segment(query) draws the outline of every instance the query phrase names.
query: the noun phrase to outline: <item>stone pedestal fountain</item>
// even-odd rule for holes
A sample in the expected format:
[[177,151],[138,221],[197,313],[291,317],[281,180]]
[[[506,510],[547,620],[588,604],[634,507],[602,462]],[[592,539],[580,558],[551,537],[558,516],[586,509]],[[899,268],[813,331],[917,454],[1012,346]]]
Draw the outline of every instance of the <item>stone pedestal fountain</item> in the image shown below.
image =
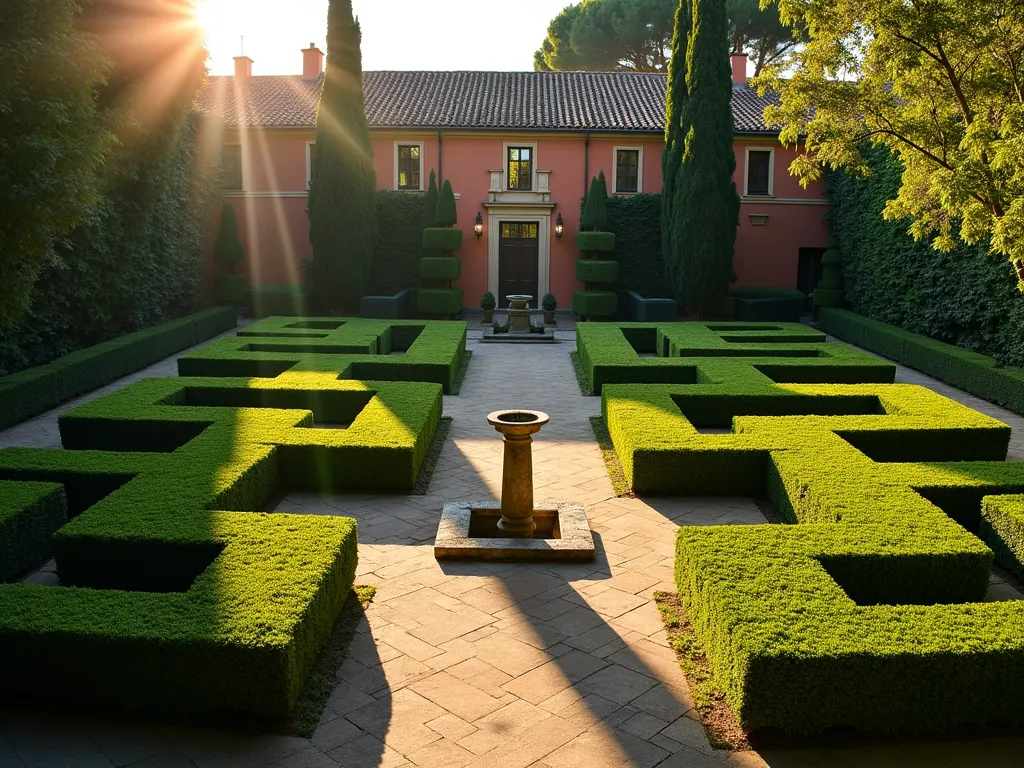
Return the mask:
[[529,303],[534,296],[513,294],[505,297],[509,302],[508,317],[509,333],[528,333],[530,328],[530,314]]
[[528,305],[534,296],[522,294],[512,294],[504,297],[509,303],[505,325],[497,323],[490,327],[484,326],[483,342],[529,343],[546,342],[550,343],[555,341],[554,329],[542,325],[535,327],[531,327],[531,311]]
[[573,503],[535,506],[533,493],[532,438],[549,420],[548,414],[537,411],[510,409],[492,412],[486,419],[504,438],[501,502],[450,501],[445,504],[435,541],[435,558],[543,560],[594,560],[594,544],[583,504]]

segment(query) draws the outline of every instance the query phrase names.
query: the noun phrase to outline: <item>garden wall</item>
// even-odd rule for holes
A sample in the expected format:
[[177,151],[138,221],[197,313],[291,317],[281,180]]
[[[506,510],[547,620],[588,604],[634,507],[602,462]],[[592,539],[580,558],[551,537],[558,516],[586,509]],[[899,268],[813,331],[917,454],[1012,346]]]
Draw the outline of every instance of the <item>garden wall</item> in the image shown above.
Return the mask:
[[1010,366],[1024,366],[1024,297],[1017,291],[1014,270],[1004,258],[987,253],[987,244],[960,245],[948,254],[934,251],[928,242],[917,242],[907,233],[908,221],[890,222],[881,217],[886,201],[895,196],[900,183],[901,163],[879,147],[867,153],[873,173],[861,179],[839,172],[829,174],[828,190],[832,201],[832,227],[841,246],[847,301],[854,312],[948,343],[986,354]]

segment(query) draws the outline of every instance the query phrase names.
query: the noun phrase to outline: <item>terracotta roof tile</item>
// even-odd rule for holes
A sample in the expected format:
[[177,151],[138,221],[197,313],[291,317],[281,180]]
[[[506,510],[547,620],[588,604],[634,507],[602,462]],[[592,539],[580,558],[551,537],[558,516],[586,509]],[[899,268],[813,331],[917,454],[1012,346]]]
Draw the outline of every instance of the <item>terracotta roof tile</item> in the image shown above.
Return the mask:
[[[660,133],[664,130],[665,75],[657,74],[617,72],[407,72],[383,71],[364,73],[364,92],[367,117],[372,128],[452,128],[529,130],[576,130]],[[223,118],[229,126],[276,127],[314,127],[322,78],[306,82],[298,76],[255,76],[236,88],[233,77],[213,77],[200,98],[200,105]],[[732,100],[736,132],[770,132],[760,117],[765,105],[770,102],[745,85],[734,86]]]

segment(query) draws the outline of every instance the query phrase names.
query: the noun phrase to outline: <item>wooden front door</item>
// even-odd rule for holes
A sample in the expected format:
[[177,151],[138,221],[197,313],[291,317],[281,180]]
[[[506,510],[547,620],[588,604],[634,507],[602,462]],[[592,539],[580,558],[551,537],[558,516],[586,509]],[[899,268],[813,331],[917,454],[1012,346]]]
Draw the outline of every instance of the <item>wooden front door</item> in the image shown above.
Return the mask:
[[538,287],[539,244],[538,235],[539,224],[535,222],[501,222],[500,227],[499,250],[499,292],[496,297],[499,309],[509,306],[505,296],[513,294],[526,294],[534,297],[530,304],[531,308],[537,308],[539,304]]

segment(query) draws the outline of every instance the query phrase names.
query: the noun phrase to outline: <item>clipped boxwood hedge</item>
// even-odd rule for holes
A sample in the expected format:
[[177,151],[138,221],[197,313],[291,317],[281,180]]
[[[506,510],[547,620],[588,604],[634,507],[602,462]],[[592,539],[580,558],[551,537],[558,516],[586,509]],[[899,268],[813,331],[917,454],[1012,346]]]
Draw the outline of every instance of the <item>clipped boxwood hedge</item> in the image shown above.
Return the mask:
[[618,303],[618,296],[615,292],[607,291],[575,290],[573,294],[573,309],[576,314],[586,318],[610,316],[616,314]]
[[757,287],[749,288],[737,289],[730,291],[730,295],[739,299],[787,299],[801,301],[805,301],[807,297],[803,292],[797,290],[780,288],[774,288]]
[[824,308],[819,313],[819,326],[828,333],[914,368],[954,386],[1019,413],[1024,413],[1024,368],[999,368],[992,358],[917,334],[842,309]]
[[[1019,520],[1024,519],[1024,463],[1005,462],[1011,432],[1005,424],[916,385],[795,383],[802,381],[846,381],[865,373],[893,375],[892,367],[837,344],[823,344],[818,333],[794,325],[689,324],[621,327],[619,347],[689,358],[688,384],[607,384],[602,391],[602,409],[626,478],[637,492],[767,497],[790,525],[683,526],[677,538],[675,583],[718,683],[742,726],[808,734],[839,727],[873,732],[942,731],[964,726],[1022,722],[1018,688],[1024,681],[1024,602],[985,602],[993,553],[973,532],[979,531],[1012,561],[1020,548]],[[580,325],[581,352],[609,356],[613,326]],[[770,355],[812,350],[816,357],[794,358],[799,374],[757,352],[758,346]],[[732,427],[728,434],[704,434],[703,427]],[[633,369],[639,377],[653,370],[642,366]]]
[[[722,381],[725,377],[756,374],[758,381],[786,383],[846,383],[893,382],[896,366],[840,344],[828,344],[824,335],[804,325],[793,323],[756,324],[727,322],[709,323],[683,322],[679,323],[582,323],[577,326],[577,349],[589,384],[594,394],[600,394],[604,385],[611,383],[690,383],[706,380]],[[639,357],[640,351],[657,353],[657,357]]]
[[66,355],[46,365],[26,370],[0,378],[0,429],[11,426],[79,395],[105,385],[123,376],[158,362],[168,356],[235,327],[237,319],[234,307],[217,307],[140,331]]
[[303,317],[309,315],[312,302],[311,292],[306,286],[291,284],[271,284],[250,287],[246,292],[246,300],[250,316],[257,318],[263,318],[281,316]]
[[[237,337],[215,342],[178,359],[178,371],[181,376],[232,377],[247,376],[277,376],[284,372],[332,372],[345,378],[379,381],[418,381],[439,383],[449,392],[465,350],[467,326],[465,322],[414,320],[274,317],[266,319],[240,330]],[[391,351],[406,351],[403,356],[390,356]]]
[[52,555],[51,535],[66,522],[66,509],[64,493],[61,485],[53,483],[19,483],[0,481],[0,582],[16,578],[28,569],[41,563]]
[[577,249],[583,253],[592,252],[613,252],[615,249],[616,237],[613,232],[599,231],[582,231],[577,233],[576,238]]
[[618,279],[619,265],[617,261],[609,260],[578,259],[575,270],[577,280],[584,283],[613,283]]
[[464,307],[462,289],[439,288],[421,289],[417,293],[417,307],[420,314],[435,316],[450,316],[460,313]]
[[[459,259],[451,257],[426,257],[421,260],[421,277],[425,279],[448,280],[458,279],[461,274],[461,263]],[[461,304],[459,308],[461,311]]]
[[461,229],[451,228],[440,227],[436,228],[428,228],[423,230],[422,244],[423,248],[432,250],[443,251],[453,251],[458,250],[461,246],[463,238],[463,233]]
[[979,536],[992,548],[997,563],[1020,578],[1024,578],[1024,496],[991,496],[983,500]]

